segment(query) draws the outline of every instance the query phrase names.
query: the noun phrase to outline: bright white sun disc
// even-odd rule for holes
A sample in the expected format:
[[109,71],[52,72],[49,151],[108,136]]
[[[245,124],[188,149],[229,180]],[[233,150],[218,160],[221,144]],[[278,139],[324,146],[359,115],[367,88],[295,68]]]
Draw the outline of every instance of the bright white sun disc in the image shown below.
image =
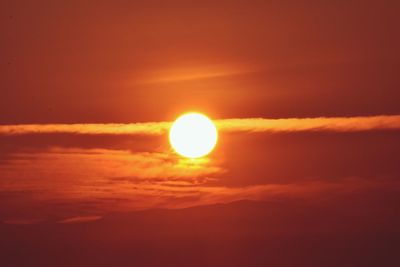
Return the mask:
[[171,145],[176,152],[184,157],[193,158],[198,158],[206,155],[211,152],[217,143],[218,135],[217,130],[213,122],[205,115],[198,113],[188,113],[179,117],[173,124],[169,133],[169,138]]

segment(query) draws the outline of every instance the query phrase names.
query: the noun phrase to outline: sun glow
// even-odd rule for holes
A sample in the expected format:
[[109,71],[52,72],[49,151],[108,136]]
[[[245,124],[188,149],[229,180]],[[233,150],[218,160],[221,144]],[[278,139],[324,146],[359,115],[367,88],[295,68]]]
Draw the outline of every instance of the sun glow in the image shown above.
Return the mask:
[[197,158],[202,157],[210,153],[216,145],[218,138],[218,132],[213,122],[205,115],[198,113],[188,113],[179,117],[173,124],[169,133],[169,138],[171,145],[176,152],[182,156],[189,158]]

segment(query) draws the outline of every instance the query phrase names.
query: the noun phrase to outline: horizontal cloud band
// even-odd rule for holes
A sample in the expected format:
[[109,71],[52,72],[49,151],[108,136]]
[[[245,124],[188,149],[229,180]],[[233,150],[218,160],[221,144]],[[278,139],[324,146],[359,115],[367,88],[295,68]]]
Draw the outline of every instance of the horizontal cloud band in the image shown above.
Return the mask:
[[98,124],[33,124],[11,125],[0,125],[0,134],[5,135],[39,134],[52,134],[56,133],[79,134],[90,134],[97,135],[95,134],[128,135],[160,135],[165,133],[170,127],[171,123],[165,122],[148,122],[144,123],[132,123],[118,124],[114,123]]
[[[276,119],[254,118],[230,119],[216,120],[215,122],[220,132],[289,132],[312,131],[356,132],[374,130],[400,130],[400,115],[382,115],[380,116],[346,117],[341,117],[293,118]],[[171,122],[149,122],[145,123],[137,123],[117,124],[113,123],[101,124],[33,124],[11,125],[0,125],[0,135],[44,134],[64,133],[73,134],[101,134],[124,135],[161,135],[166,133],[171,126]]]
[[347,117],[336,117],[298,118],[270,119],[259,118],[245,119],[229,119],[218,121],[218,126],[220,130],[228,132],[288,132],[311,131],[323,131],[346,132],[352,132],[376,130],[400,130],[400,115],[383,115],[379,116]]

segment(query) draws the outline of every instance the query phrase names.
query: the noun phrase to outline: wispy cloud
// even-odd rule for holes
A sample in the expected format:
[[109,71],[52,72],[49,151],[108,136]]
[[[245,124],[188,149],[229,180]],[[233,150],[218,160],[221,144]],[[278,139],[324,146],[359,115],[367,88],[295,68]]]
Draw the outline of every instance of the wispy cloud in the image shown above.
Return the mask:
[[[287,198],[322,198],[331,194],[361,192],[383,188],[398,188],[398,181],[373,180],[353,178],[347,178],[331,180],[300,180],[293,183],[276,183],[252,184],[245,186],[226,186],[218,182],[220,174],[231,175],[215,162],[205,160],[199,162],[181,161],[173,155],[158,153],[138,153],[122,150],[100,149],[75,149],[54,148],[30,153],[16,153],[0,166],[0,194],[3,198],[0,204],[0,220],[12,224],[29,224],[38,222],[37,218],[57,218],[58,223],[79,223],[98,219],[106,212],[138,210],[152,208],[181,208],[199,205],[229,202],[242,199],[259,200],[277,200]],[[11,210],[7,207],[19,207]]]
[[[37,222],[25,219],[41,214],[56,213],[60,223],[68,223],[81,222],[94,211],[96,216],[108,211],[141,209],[151,207],[160,207],[171,198],[192,197],[196,187],[200,186],[226,170],[207,159],[194,160],[182,159],[171,153],[151,152],[132,152],[124,150],[96,149],[53,148],[43,150],[18,153],[13,154],[9,159],[0,164],[0,196],[2,200],[0,204],[0,219],[11,224],[24,224]],[[11,210],[7,207],[19,207]],[[85,203],[82,207],[79,203]],[[70,219],[64,220],[65,216]]]
[[[222,65],[218,64],[216,65],[195,66],[189,67],[186,65],[183,67],[174,67],[162,69],[154,71],[150,71],[142,74],[140,80],[136,81],[137,83],[148,84],[155,84],[174,83],[211,79],[222,77],[231,76],[235,76],[249,73],[253,73],[259,71],[257,68],[249,66],[237,65],[233,64],[227,65]],[[129,81],[128,84],[132,84],[134,82]]]
[[[36,185],[38,181],[35,177],[40,176],[40,179],[43,184],[41,188],[47,185],[54,189],[57,187],[57,181],[54,181],[54,176],[59,176],[58,181],[65,181],[76,185],[80,182],[97,183],[96,178],[104,178],[108,179],[112,177],[114,181],[127,179],[136,181],[155,180],[159,182],[166,181],[189,181],[194,184],[197,178],[217,174],[225,171],[207,158],[199,159],[183,159],[171,153],[153,152],[132,152],[125,150],[97,149],[59,148],[55,147],[44,151],[15,153],[12,158],[3,164],[0,164],[0,172],[3,179],[0,182],[0,192],[4,190],[11,190],[15,185],[18,189],[22,185],[27,186],[32,185]],[[13,178],[13,183],[7,182]],[[63,187],[64,183],[59,185]]]
[[94,215],[90,216],[79,216],[65,219],[58,221],[58,223],[65,224],[81,223],[94,221],[98,220],[102,218],[102,216],[99,216]]
[[323,131],[346,132],[352,132],[376,130],[400,130],[400,115],[383,115],[379,116],[341,117],[294,118],[276,119],[255,118],[243,119],[227,119],[217,121],[218,128],[224,132],[288,132],[311,131]]
[[170,122],[148,122],[144,123],[132,123],[118,124],[114,123],[98,124],[32,124],[10,125],[0,125],[0,134],[7,135],[37,134],[52,134],[56,133],[79,134],[89,134],[93,135],[100,134],[123,135],[159,135],[165,133],[170,127]]
[[[295,118],[274,119],[260,118],[244,118],[216,120],[215,122],[218,128],[221,132],[290,132],[313,131],[353,132],[376,130],[400,130],[400,115],[382,115],[378,116],[340,117]],[[143,123],[135,123],[117,124],[113,123],[101,124],[36,124],[14,125],[0,125],[0,135],[46,134],[62,133],[73,134],[83,134],[94,135],[98,134],[119,135],[161,135],[166,133],[171,126],[171,122],[147,122]]]

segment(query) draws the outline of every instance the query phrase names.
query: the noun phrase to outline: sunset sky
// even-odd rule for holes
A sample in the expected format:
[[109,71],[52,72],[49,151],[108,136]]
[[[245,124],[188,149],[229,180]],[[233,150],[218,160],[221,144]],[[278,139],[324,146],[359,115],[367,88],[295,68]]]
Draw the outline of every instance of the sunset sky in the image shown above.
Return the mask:
[[[400,1],[347,1],[224,1],[15,1],[1,0],[0,5],[0,247],[0,266],[329,266],[398,266],[400,246],[400,74]],[[218,130],[218,141],[214,150],[204,158],[190,159],[178,155],[170,145],[168,133],[173,121],[182,114],[194,111],[208,115]]]

